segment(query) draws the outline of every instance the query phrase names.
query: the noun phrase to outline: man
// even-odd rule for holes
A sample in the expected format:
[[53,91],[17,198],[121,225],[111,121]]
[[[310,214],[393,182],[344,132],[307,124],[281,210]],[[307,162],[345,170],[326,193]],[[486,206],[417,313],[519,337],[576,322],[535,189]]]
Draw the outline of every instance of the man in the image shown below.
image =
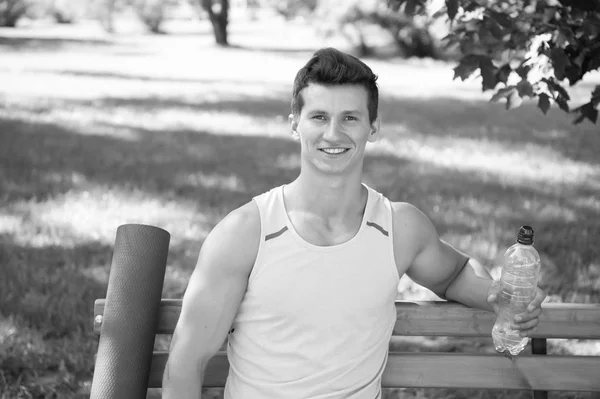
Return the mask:
[[[361,183],[366,143],[375,141],[379,133],[377,78],[369,67],[354,57],[330,48],[317,51],[295,78],[290,119],[293,136],[301,143],[301,170],[297,180],[256,197],[224,218],[206,238],[184,297],[181,315],[175,331],[163,382],[163,398],[199,398],[205,366],[227,337],[230,368],[224,398],[238,399],[255,398],[338,398],[371,399],[381,397],[381,377],[387,358],[389,341],[396,318],[394,302],[399,279],[404,273],[441,297],[471,306],[490,310],[494,309],[498,287],[484,268],[440,239],[431,221],[411,204],[393,202]],[[528,310],[514,326],[525,336],[534,331],[545,295],[539,288]]]

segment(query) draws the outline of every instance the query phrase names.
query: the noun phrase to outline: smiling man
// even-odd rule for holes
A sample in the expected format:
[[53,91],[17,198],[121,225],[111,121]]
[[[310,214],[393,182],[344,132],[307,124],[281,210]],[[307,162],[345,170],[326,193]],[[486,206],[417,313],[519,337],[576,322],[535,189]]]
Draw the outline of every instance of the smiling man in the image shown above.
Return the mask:
[[[226,399],[326,399],[381,399],[381,377],[387,361],[389,342],[396,319],[395,300],[399,278],[405,274],[443,298],[491,311],[495,309],[498,286],[482,266],[440,239],[431,221],[411,204],[391,201],[362,182],[366,143],[375,141],[379,133],[377,78],[368,66],[353,56],[329,48],[319,50],[298,73],[294,82],[290,122],[293,136],[300,142],[301,172],[295,180],[256,197],[224,218],[206,238],[183,300],[182,312],[175,331],[163,382],[163,398],[199,398],[206,364],[226,339],[230,369],[225,389]],[[535,330],[545,293],[539,288],[528,309],[514,325],[525,336]]]

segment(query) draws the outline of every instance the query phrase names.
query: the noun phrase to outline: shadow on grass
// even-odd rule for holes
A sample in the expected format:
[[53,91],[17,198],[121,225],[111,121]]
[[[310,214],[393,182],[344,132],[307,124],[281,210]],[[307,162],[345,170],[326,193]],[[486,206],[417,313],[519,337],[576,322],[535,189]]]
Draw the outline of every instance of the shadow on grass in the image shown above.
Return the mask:
[[111,46],[115,43],[109,40],[97,39],[79,39],[55,37],[40,37],[14,36],[0,36],[0,47],[7,47],[14,51],[56,51],[61,50],[67,47],[78,46],[90,46],[94,47],[103,46]]
[[295,48],[293,47],[254,46],[232,44],[224,48],[226,50],[230,50],[235,51],[239,50],[244,51],[262,53],[267,53],[282,54],[288,56],[301,56],[307,59],[319,48],[318,46],[312,47]]
[[[530,151],[533,157],[543,151],[548,151],[574,161],[600,166],[600,137],[598,127],[587,122],[573,126],[571,116],[553,108],[545,117],[533,103],[527,103],[516,109],[507,112],[502,105],[481,100],[467,101],[449,97],[421,98],[383,96],[380,102],[383,136],[397,142],[407,137],[420,138],[423,142],[431,139],[449,141],[456,139],[468,140],[473,144],[497,143],[508,152],[512,150]],[[199,113],[203,111],[233,112],[253,117],[287,117],[290,112],[289,98],[291,87],[278,86],[267,96],[240,95],[236,98],[206,102],[199,91],[198,100],[184,100],[160,97],[144,97],[138,98],[108,97],[92,101],[69,101],[69,104],[119,109],[123,107],[148,111],[158,111],[175,108]],[[217,85],[224,82],[195,79],[191,82]],[[132,77],[126,75],[117,77],[160,81],[164,78]],[[408,132],[409,136],[402,136],[394,132],[399,129]],[[240,82],[253,84],[261,82]],[[108,77],[102,74],[98,77]]]
[[[138,75],[114,72],[98,71],[63,70],[27,69],[27,72],[56,74],[58,75],[78,77],[86,77],[102,79],[113,79],[133,81],[140,81],[158,83],[166,82],[167,83],[184,83],[207,84],[222,84],[223,82],[212,79],[176,77],[158,76]],[[264,82],[255,82],[244,79],[228,79],[227,84],[264,84]],[[105,100],[127,100],[120,97],[109,97]]]

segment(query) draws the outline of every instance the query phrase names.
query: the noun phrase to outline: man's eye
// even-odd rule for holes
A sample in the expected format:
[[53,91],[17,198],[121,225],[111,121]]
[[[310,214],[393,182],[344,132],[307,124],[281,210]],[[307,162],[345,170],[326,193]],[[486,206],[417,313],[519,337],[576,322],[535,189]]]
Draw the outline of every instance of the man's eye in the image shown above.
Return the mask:
[[346,120],[354,121],[358,120],[356,117],[352,116],[348,116],[347,115]]
[[316,115],[312,117],[314,118],[313,119],[319,120],[323,120],[326,118],[322,115]]

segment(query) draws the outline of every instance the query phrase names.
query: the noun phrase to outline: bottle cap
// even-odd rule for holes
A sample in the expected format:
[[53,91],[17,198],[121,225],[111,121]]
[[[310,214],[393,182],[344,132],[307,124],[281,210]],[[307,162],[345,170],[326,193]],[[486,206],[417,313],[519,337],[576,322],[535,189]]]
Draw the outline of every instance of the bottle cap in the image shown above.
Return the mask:
[[521,244],[528,245],[532,245],[534,241],[534,231],[532,227],[527,225],[523,225],[519,230],[517,237],[517,242]]

